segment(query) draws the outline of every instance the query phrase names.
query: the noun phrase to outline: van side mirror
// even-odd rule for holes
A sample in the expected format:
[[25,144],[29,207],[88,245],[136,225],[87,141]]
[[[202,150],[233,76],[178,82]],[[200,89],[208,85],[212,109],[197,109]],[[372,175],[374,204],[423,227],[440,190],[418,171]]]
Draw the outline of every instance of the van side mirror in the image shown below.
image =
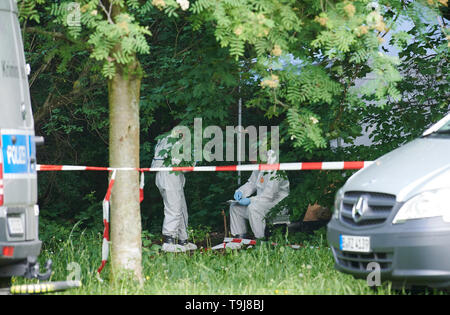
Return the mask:
[[45,141],[44,137],[40,136],[35,136],[34,139],[36,146],[42,146],[44,145]]

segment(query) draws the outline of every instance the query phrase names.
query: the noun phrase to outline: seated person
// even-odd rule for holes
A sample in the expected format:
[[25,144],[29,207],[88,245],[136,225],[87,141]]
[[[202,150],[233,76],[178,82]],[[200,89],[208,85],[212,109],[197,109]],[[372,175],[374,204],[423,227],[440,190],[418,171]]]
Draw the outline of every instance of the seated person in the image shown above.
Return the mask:
[[[230,205],[230,226],[232,237],[241,238],[246,238],[247,231],[246,220],[248,219],[253,233],[256,239],[262,239],[265,235],[265,225],[266,227],[265,217],[271,208],[275,206],[289,194],[289,181],[276,175],[277,171],[261,171],[253,171],[248,181],[235,192],[234,199],[237,201]],[[276,163],[276,152],[270,149],[267,153],[267,164],[272,164]],[[250,197],[250,196],[256,192],[256,196]]]

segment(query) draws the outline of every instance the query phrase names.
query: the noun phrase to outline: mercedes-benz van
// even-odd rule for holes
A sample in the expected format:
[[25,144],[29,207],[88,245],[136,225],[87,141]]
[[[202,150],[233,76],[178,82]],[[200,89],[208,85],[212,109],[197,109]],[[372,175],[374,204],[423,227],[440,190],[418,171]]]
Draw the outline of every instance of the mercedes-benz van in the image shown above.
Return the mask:
[[337,269],[360,278],[371,276],[373,272],[378,272],[381,281],[390,280],[396,286],[409,286],[450,287],[450,114],[423,133],[422,137],[408,143],[376,160],[373,164],[355,173],[336,194],[334,215],[328,225],[328,240],[333,252]]
[[12,276],[19,276],[36,277],[39,270],[36,260],[41,248],[41,242],[38,238],[38,222],[39,208],[37,204],[36,142],[27,76],[28,74],[19,24],[16,0],[0,0],[0,281],[4,282]]

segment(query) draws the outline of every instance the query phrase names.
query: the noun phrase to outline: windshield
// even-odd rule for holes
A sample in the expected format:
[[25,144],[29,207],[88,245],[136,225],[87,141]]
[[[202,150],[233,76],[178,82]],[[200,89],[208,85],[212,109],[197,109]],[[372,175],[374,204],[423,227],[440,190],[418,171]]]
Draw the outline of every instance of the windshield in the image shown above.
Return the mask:
[[443,118],[435,124],[426,130],[422,135],[424,137],[430,136],[445,137],[449,137],[450,133],[450,114],[449,114]]
[[450,132],[450,121],[447,122],[447,123],[436,131],[437,134],[449,134]]

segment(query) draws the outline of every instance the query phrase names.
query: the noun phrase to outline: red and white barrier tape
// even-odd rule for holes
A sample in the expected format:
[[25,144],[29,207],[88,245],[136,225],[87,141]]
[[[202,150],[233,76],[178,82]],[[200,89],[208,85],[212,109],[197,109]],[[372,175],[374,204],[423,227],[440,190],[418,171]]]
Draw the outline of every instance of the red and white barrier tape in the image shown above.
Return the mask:
[[[107,192],[103,201],[103,219],[104,227],[102,247],[102,260],[101,265],[97,271],[99,275],[105,266],[107,262],[109,256],[110,230],[110,213],[109,209],[111,194],[115,181],[116,174],[117,170],[113,170],[111,176],[108,187]],[[142,202],[144,198],[143,190],[145,182],[144,178],[144,174],[145,173],[141,172],[140,187],[140,202]]]
[[103,216],[104,230],[103,234],[102,253],[102,260],[101,265],[97,271],[99,275],[105,266],[109,256],[109,243],[110,239],[109,234],[109,217],[110,219],[109,210],[109,206],[111,194],[112,189],[115,181],[116,171],[113,171],[108,187],[106,195],[103,201]]
[[256,245],[256,241],[254,240],[249,239],[231,238],[225,238],[222,244],[219,244],[211,248],[212,250],[223,249],[227,248],[227,244],[232,243],[236,243],[246,245]]
[[141,172],[140,185],[140,201],[141,203],[144,199],[144,189],[145,181],[144,172]]
[[[255,164],[222,166],[207,166],[185,167],[144,168],[124,168],[102,167],[82,166],[60,165],[36,165],[36,171],[108,171],[113,172],[111,177],[106,195],[103,202],[103,217],[104,227],[102,249],[102,262],[98,270],[99,275],[105,266],[109,256],[109,206],[111,194],[117,171],[137,171],[141,172],[140,187],[140,203],[144,198],[143,190],[144,188],[144,172],[173,171],[196,171],[203,172],[238,171],[252,171],[256,170],[269,171],[279,170],[283,171],[298,170],[352,170],[361,169],[368,166],[374,162],[371,161],[343,161],[339,162],[308,162],[288,163],[266,164]],[[226,238],[223,243],[223,248],[225,248],[227,243],[241,243],[245,245],[255,245],[257,241],[251,240]],[[291,248],[301,248],[297,245],[292,245]],[[214,249],[220,248],[221,244],[212,248]]]
[[249,239],[233,238],[224,238],[224,243],[239,243],[245,245],[256,245],[256,240]]
[[[211,249],[222,249],[226,248],[228,243],[236,243],[244,245],[256,245],[256,240],[247,239],[235,238],[224,238],[224,239],[223,243],[215,246]],[[288,245],[283,245],[294,249],[298,249],[306,247],[302,245],[290,244],[286,244]],[[271,245],[275,246],[279,246],[279,244],[275,243],[272,242]],[[311,249],[319,249],[319,247],[310,246]]]
[[339,162],[302,162],[288,163],[266,164],[249,164],[241,165],[219,166],[206,166],[184,167],[143,168],[125,168],[103,167],[82,166],[60,165],[37,165],[37,171],[116,171],[134,171],[147,172],[170,171],[217,172],[222,171],[251,171],[258,170],[269,171],[278,170],[282,171],[299,170],[352,170],[361,169],[368,166],[374,162],[372,161],[341,161]]

